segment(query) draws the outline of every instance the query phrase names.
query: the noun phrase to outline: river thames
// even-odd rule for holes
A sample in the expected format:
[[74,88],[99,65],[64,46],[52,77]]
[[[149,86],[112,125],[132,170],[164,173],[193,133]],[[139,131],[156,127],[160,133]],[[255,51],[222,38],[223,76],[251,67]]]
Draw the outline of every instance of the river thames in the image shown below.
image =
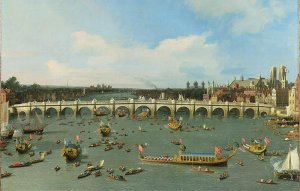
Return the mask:
[[[178,147],[170,142],[181,138],[188,152],[198,152],[213,153],[215,146],[223,147],[234,142],[240,142],[243,137],[249,142],[252,137],[256,139],[270,137],[271,141],[268,150],[276,150],[287,151],[290,143],[295,147],[297,142],[289,141],[282,141],[282,137],[274,134],[272,130],[267,129],[264,125],[265,118],[254,119],[242,118],[216,118],[208,119],[197,116],[191,119],[183,115],[183,131],[172,131],[164,126],[167,122],[161,114],[156,119],[151,118],[144,120],[133,120],[126,117],[122,118],[118,117],[110,118],[114,132],[108,137],[112,140],[125,142],[125,147],[121,149],[115,148],[109,151],[104,151],[105,145],[89,148],[90,144],[99,140],[99,135],[95,132],[99,125],[91,115],[79,116],[75,119],[67,117],[59,120],[54,117],[45,118],[47,125],[44,131],[42,140],[37,140],[39,136],[35,134],[35,139],[32,143],[35,154],[34,158],[38,157],[38,152],[52,149],[52,154],[46,156],[45,161],[28,167],[9,169],[8,166],[15,161],[25,161],[29,160],[28,154],[19,155],[15,152],[13,140],[8,144],[8,149],[14,156],[7,156],[2,153],[2,171],[13,172],[12,176],[1,180],[1,188],[6,191],[31,190],[44,191],[93,190],[144,190],[148,191],[159,190],[299,190],[299,183],[295,182],[279,180],[273,176],[273,167],[270,161],[271,157],[265,157],[265,161],[255,160],[256,156],[250,153],[239,150],[235,156],[229,160],[227,166],[217,167],[208,167],[216,173],[205,173],[191,172],[192,165],[161,164],[147,163],[139,161],[138,154],[135,144],[146,144],[144,155],[160,155],[167,154],[172,156],[178,153]],[[101,170],[103,176],[97,177],[93,175],[82,179],[77,179],[78,175],[85,170],[87,162],[97,163],[101,160],[105,160],[104,168],[113,168],[116,174],[125,175],[118,169],[121,164],[128,168],[142,167],[145,171],[136,175],[126,176],[126,182],[112,180],[108,179],[106,169]],[[80,160],[81,165],[77,168],[72,163],[66,164],[59,152],[63,146],[63,139],[75,140],[76,135],[80,135],[82,141],[81,145],[82,153]],[[258,178],[273,178],[277,185],[267,185],[255,183]],[[218,175],[226,170],[230,173],[227,179],[220,181]],[[202,130],[199,126],[204,124],[215,129],[210,131]],[[97,117],[106,124],[108,116]],[[236,160],[243,160],[244,166],[236,165]],[[24,122],[12,118],[11,123],[22,123]],[[62,168],[58,171],[53,170],[56,165]],[[146,132],[137,131],[140,125]],[[283,159],[285,156],[271,159],[277,160]],[[125,148],[130,148],[132,152],[126,152]],[[282,129],[279,131],[284,132],[291,129]],[[60,145],[55,142],[61,140]]]

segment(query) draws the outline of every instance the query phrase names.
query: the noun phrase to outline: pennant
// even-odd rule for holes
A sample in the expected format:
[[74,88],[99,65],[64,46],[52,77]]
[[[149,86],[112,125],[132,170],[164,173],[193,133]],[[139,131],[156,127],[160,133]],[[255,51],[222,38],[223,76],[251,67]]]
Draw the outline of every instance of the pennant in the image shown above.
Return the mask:
[[144,147],[142,145],[138,145],[138,148],[139,152],[144,152]]
[[29,135],[30,139],[30,140],[34,140],[34,138],[32,134]]
[[76,135],[76,139],[79,143],[80,141],[80,136],[78,135]]
[[242,138],[242,143],[245,144],[246,144],[246,139],[244,138]]
[[172,118],[171,116],[168,116],[168,119],[169,121],[173,119]]
[[265,139],[264,140],[267,145],[270,144],[271,140],[269,137],[265,137]]

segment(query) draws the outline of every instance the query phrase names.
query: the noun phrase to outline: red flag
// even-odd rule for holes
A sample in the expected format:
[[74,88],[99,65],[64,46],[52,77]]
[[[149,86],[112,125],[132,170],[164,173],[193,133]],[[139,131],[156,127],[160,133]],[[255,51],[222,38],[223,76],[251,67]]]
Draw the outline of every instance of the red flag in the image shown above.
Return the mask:
[[30,139],[30,140],[34,140],[34,138],[32,134],[29,135]]
[[246,144],[246,139],[244,138],[242,138],[242,143],[245,144]]
[[12,128],[15,129],[17,128],[15,127],[17,127],[15,123],[13,125],[12,123]]
[[264,140],[267,145],[270,144],[271,141],[269,137],[265,137],[265,139]]
[[138,145],[139,152],[144,152],[144,147],[142,145]]
[[97,111],[95,107],[93,110],[95,113]]
[[76,135],[76,139],[79,143],[80,141],[80,136],[78,135]]
[[214,147],[215,153],[220,154],[221,153],[221,149],[219,147],[215,147],[215,149]]

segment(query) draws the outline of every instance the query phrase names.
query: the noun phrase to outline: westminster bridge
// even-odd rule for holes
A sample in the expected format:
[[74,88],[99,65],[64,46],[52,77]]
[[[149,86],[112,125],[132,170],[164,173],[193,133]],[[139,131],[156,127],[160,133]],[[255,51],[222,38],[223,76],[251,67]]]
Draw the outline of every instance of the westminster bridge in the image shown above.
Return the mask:
[[[77,100],[73,101],[41,102],[31,102],[13,105],[8,109],[11,114],[16,114],[23,117],[29,117],[36,112],[42,116],[49,115],[51,113],[55,115],[59,118],[63,115],[67,114],[75,117],[82,112],[83,109],[91,113],[95,110],[104,110],[113,117],[119,109],[125,110],[131,117],[138,114],[138,108],[147,108],[151,117],[156,117],[159,110],[164,109],[164,111],[168,111],[169,115],[176,116],[178,111],[185,111],[190,117],[194,117],[197,114],[205,116],[209,118],[215,115],[226,117],[233,115],[240,117],[250,114],[250,116],[255,118],[274,114],[275,110],[272,105],[257,103],[235,102],[217,102],[205,101],[187,100],[183,101],[173,100],[165,100],[147,99],[149,100],[141,99],[135,100],[130,98],[127,100],[98,100],[94,99],[91,101],[85,101]],[[70,111],[66,113],[67,109]]]

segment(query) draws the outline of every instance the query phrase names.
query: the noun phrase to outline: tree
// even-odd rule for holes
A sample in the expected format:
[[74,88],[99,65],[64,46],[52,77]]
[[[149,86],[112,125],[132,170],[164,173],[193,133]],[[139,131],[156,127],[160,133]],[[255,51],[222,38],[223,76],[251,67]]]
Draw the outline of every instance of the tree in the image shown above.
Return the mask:
[[188,80],[187,85],[187,89],[191,88],[190,87],[190,82]]
[[19,89],[21,87],[19,82],[18,82],[16,77],[12,76],[14,77],[10,77],[3,85],[4,88],[13,89]]
[[42,87],[38,84],[35,83],[33,84],[30,86],[29,85],[29,90],[34,91],[39,91],[41,88]]
[[196,80],[194,83],[194,88],[198,88],[198,82]]

